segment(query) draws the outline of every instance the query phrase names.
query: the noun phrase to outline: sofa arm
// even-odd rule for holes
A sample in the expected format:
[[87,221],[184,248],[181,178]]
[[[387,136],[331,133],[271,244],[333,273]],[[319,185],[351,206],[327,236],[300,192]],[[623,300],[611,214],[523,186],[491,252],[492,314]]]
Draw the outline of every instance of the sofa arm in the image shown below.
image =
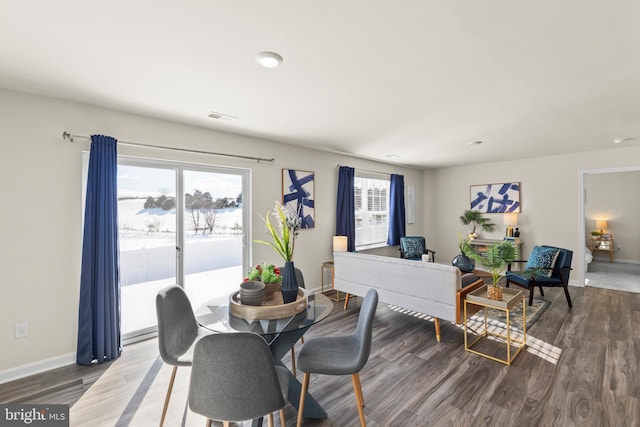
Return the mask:
[[[468,293],[472,292],[481,287],[485,285],[484,280],[479,278],[456,292],[456,324],[461,324],[464,319],[464,301]],[[474,314],[482,308],[479,306],[473,305],[468,308],[468,316]]]

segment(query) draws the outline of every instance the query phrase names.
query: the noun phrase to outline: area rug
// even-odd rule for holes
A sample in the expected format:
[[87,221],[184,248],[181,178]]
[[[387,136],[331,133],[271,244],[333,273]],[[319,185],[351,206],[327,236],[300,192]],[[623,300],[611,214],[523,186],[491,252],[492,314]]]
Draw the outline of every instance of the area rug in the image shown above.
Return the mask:
[[[527,331],[537,321],[548,307],[550,303],[539,299],[534,299],[532,306],[526,306],[526,315]],[[488,308],[487,311],[488,322],[490,326],[501,328],[506,328],[506,315],[505,311]],[[510,312],[511,329],[522,330],[522,304],[518,304]],[[428,315],[393,305],[387,305],[392,310],[400,313],[427,320],[432,321],[433,317]],[[480,311],[469,318],[469,325],[473,330],[483,322],[483,313]],[[525,300],[525,304],[528,304],[528,300]]]
[[[527,331],[538,320],[551,303],[538,299],[534,299],[532,306],[526,305],[526,317]],[[489,324],[501,327],[506,327],[506,313],[505,311],[488,308],[487,313],[488,322]],[[510,310],[510,323],[512,328],[522,330],[522,304],[520,303]],[[470,318],[478,321],[483,321],[483,315],[482,310]],[[528,304],[528,299],[525,299],[525,304]]]

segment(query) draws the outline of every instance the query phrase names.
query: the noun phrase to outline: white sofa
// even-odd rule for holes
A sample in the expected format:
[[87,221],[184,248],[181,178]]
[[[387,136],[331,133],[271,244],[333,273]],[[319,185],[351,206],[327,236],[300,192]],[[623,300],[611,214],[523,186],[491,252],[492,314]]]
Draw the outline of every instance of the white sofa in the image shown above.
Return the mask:
[[462,312],[465,295],[483,285],[483,281],[476,277],[468,278],[473,282],[462,288],[461,272],[458,268],[448,265],[381,256],[347,252],[334,252],[334,284],[335,288],[348,294],[345,303],[345,309],[348,304],[349,294],[364,296],[369,289],[377,289],[379,296],[379,301],[429,315],[435,318],[436,339],[440,342],[440,318],[460,324],[463,317]]

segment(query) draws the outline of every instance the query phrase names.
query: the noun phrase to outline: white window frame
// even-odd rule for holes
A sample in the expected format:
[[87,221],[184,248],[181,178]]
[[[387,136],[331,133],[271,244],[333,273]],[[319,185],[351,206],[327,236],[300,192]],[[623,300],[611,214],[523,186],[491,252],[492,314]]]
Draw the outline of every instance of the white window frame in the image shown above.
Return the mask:
[[[361,250],[388,246],[387,242],[389,222],[389,205],[390,179],[388,175],[360,171],[356,171],[354,183],[355,215],[356,250]],[[371,209],[369,205],[369,190],[374,190],[376,189],[385,190],[385,198],[380,204],[381,209],[375,210]],[[373,225],[371,219],[376,216],[381,216],[381,224]],[[361,191],[357,190],[361,187]]]

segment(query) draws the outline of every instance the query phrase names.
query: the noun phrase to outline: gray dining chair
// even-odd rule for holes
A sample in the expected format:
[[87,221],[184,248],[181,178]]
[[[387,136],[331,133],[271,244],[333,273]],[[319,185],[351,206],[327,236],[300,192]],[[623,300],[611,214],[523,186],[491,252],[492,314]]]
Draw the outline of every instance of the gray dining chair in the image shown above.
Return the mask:
[[212,420],[223,421],[225,427],[232,421],[238,422],[251,419],[256,419],[267,415],[269,427],[273,426],[273,411],[280,411],[281,426],[285,427],[284,408],[288,391],[289,373],[285,367],[275,366],[269,346],[260,335],[246,332],[214,334],[203,338],[196,344],[189,388],[189,406],[191,410],[207,418],[207,426],[211,425]]
[[303,345],[298,356],[298,367],[304,374],[298,411],[297,426],[302,427],[304,403],[305,396],[308,390],[311,373],[330,375],[351,375],[361,426],[366,427],[363,408],[364,402],[359,374],[369,358],[371,348],[373,323],[378,301],[378,295],[376,289],[371,289],[366,294],[360,310],[357,326],[352,334],[345,336],[334,336],[310,338]]
[[[295,270],[297,282],[299,287],[305,288],[304,276],[301,270],[296,267]],[[296,375],[296,363],[295,348],[293,345],[291,348],[291,356],[292,372],[295,377]],[[278,268],[282,272],[284,272],[284,266]],[[301,342],[304,343],[304,337],[301,337]]]
[[158,324],[158,342],[160,355],[165,363],[173,366],[172,372],[163,407],[160,425],[162,427],[164,423],[178,366],[192,366],[193,353],[196,342],[204,336],[211,333],[199,325],[195,318],[192,307],[183,289],[175,284],[159,290],[156,297],[156,309]]

